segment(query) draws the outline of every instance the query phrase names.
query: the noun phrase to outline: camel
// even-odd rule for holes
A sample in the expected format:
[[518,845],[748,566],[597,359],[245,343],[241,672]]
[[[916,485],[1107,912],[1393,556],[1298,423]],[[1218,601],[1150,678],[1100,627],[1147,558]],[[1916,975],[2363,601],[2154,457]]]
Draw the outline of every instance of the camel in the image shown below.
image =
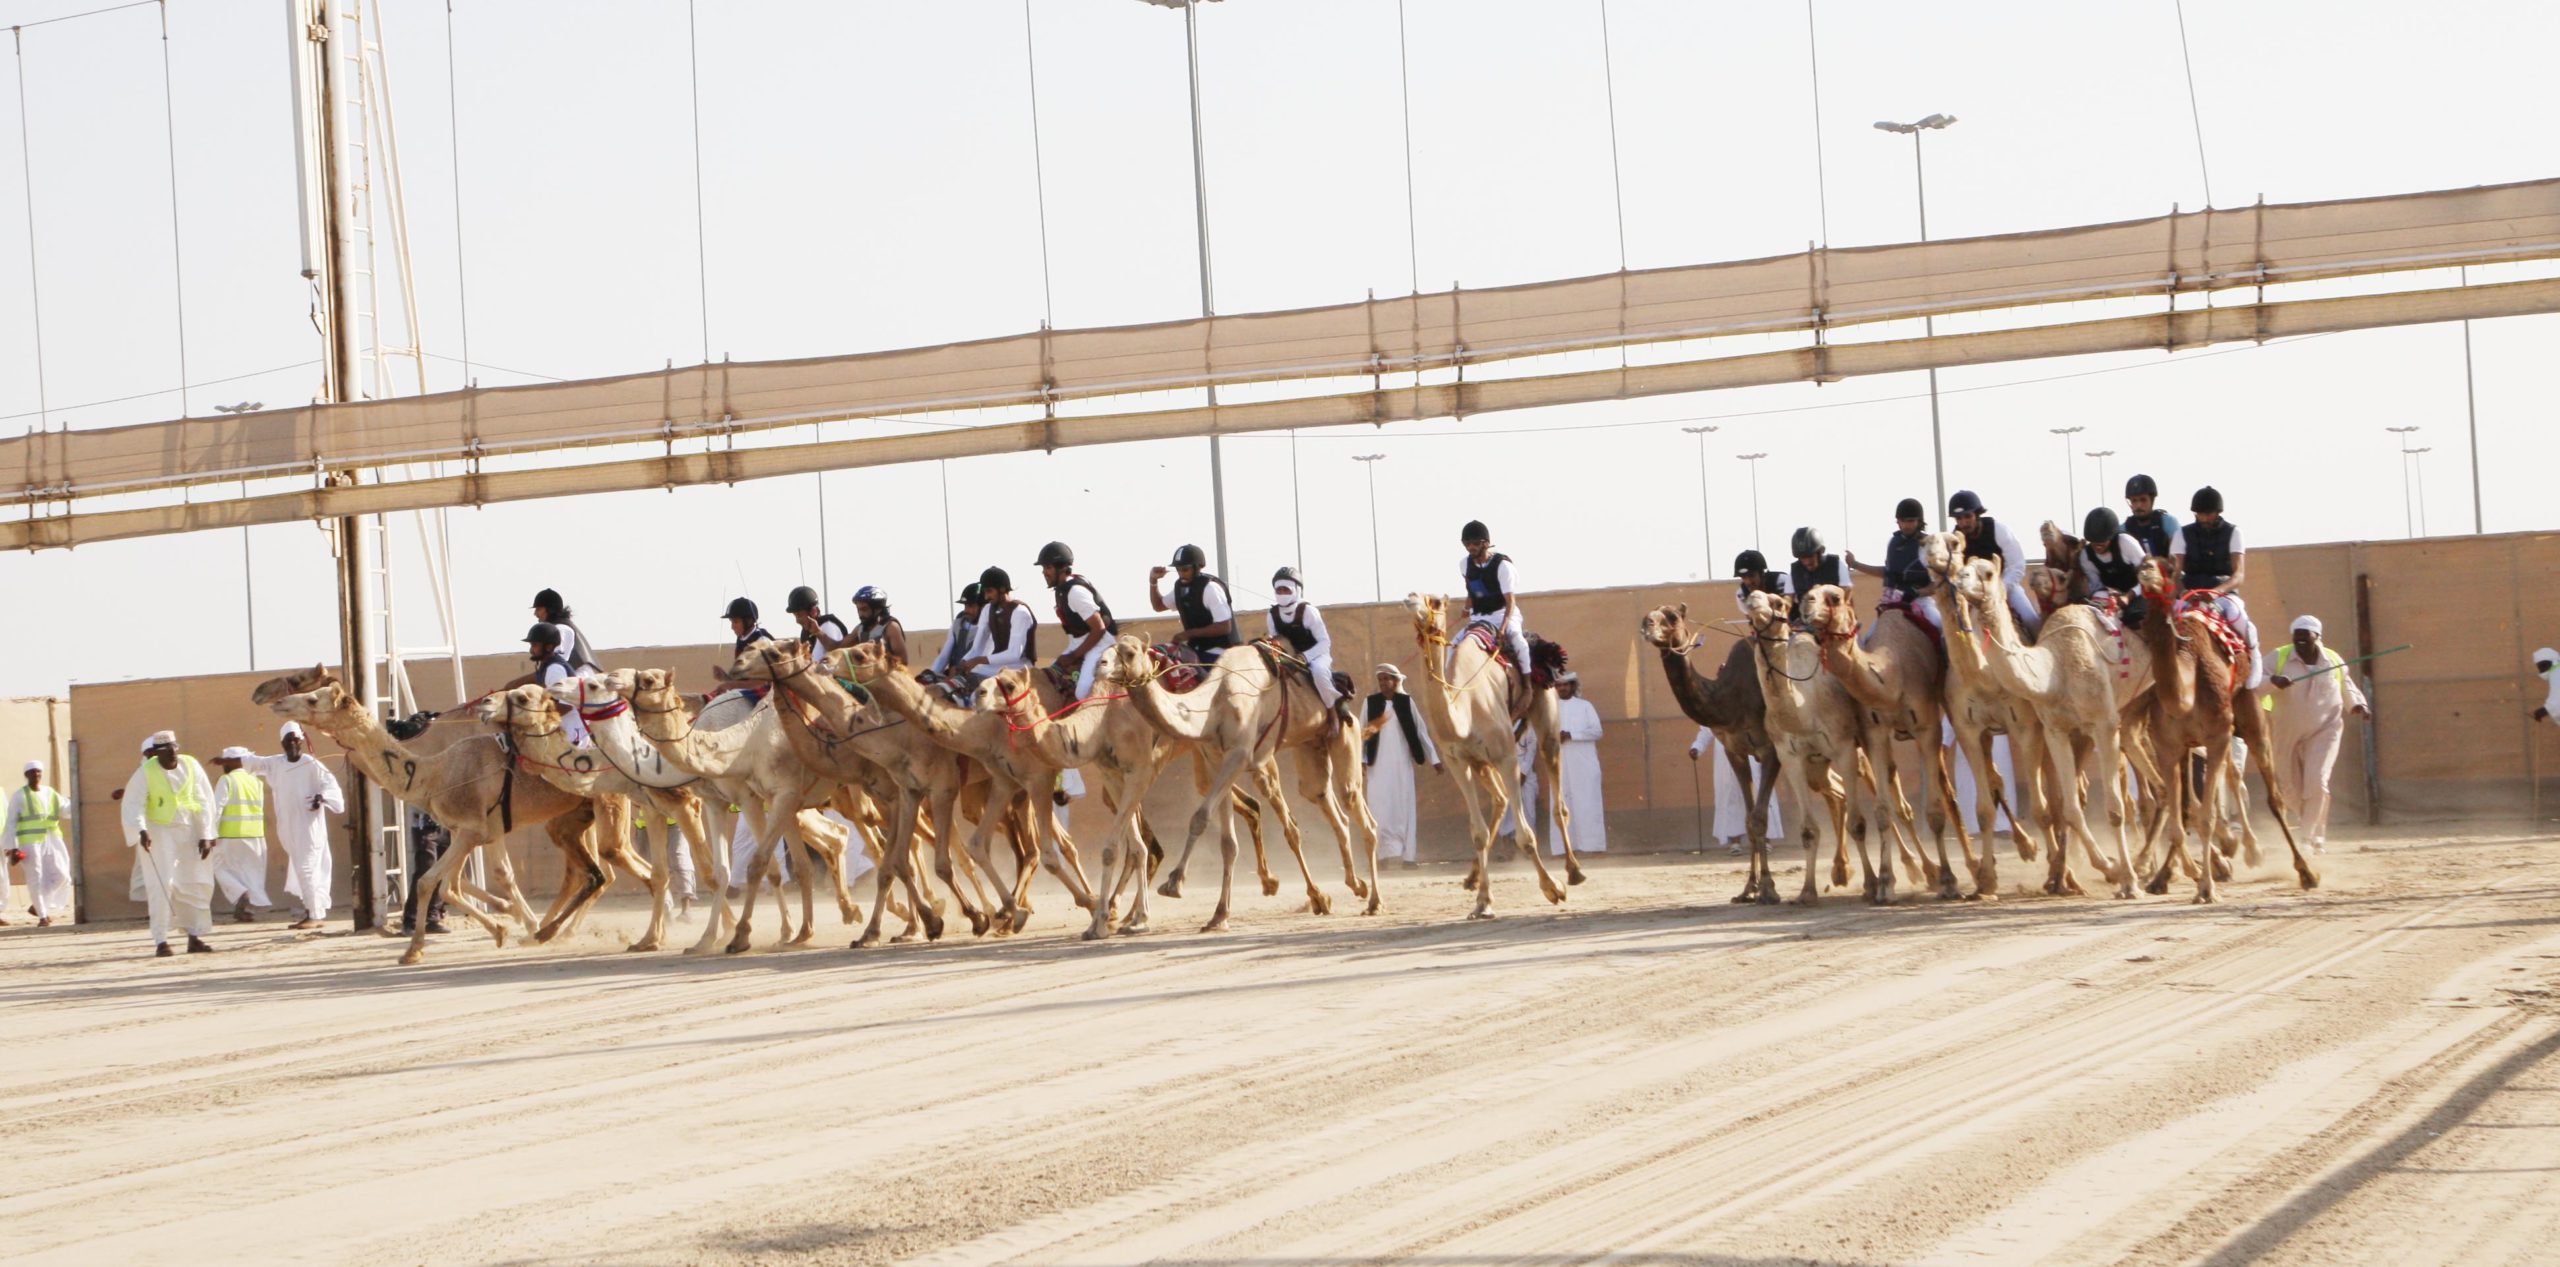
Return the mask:
[[[674,820],[695,856],[699,875],[715,875],[709,832],[699,798],[689,790],[653,788],[636,782],[602,760],[597,750],[570,744],[562,723],[563,712],[545,687],[528,684],[477,700],[471,708],[477,719],[510,733],[521,763],[564,792],[591,799],[612,794],[645,806],[662,821]],[[627,863],[652,891],[651,919],[643,937],[629,947],[633,952],[659,949],[671,911],[669,867],[652,867],[628,852],[628,839],[615,841],[599,852]]]
[[[2154,666],[2155,683],[2148,699],[2149,748],[2163,767],[2156,774],[2164,789],[2156,799],[2162,810],[2152,829],[2166,822],[2170,831],[2170,846],[2147,889],[2154,893],[2166,893],[2171,869],[2185,852],[2189,809],[2184,791],[2190,750],[2202,748],[2207,778],[2195,795],[2196,835],[2209,841],[2226,785],[2236,802],[2245,802],[2245,785],[2231,761],[2230,744],[2235,735],[2244,740],[2264,783],[2269,808],[2287,843],[2300,887],[2317,888],[2320,877],[2293,837],[2272,762],[2267,722],[2256,692],[2241,685],[2248,672],[2245,649],[2234,656],[2212,632],[2204,612],[2177,610],[2178,591],[2165,558],[2144,559],[2139,582],[2151,609],[2141,628]],[[2208,844],[2202,866],[2196,867],[2197,903],[2217,902],[2215,865]],[[2256,865],[2261,858],[2255,831],[2244,810],[2241,817],[2246,863]]]
[[[800,763],[835,780],[875,785],[875,794],[893,801],[889,854],[882,865],[872,918],[853,946],[867,948],[880,942],[880,921],[894,878],[924,921],[926,938],[938,941],[945,925],[920,886],[914,861],[921,821],[927,814],[940,832],[934,870],[958,900],[976,935],[984,935],[996,924],[979,889],[993,878],[957,845],[962,790],[985,776],[959,754],[869,698],[858,699],[828,672],[814,672],[805,649],[795,642],[760,641],[743,650],[730,671],[731,680],[770,682],[783,734]],[[1018,818],[1020,803],[989,796],[979,817],[1003,816],[1013,820],[1007,829],[1019,859],[1036,856],[1030,828]],[[912,940],[912,929],[895,940]],[[966,872],[966,888],[957,872]]]
[[[756,708],[728,726],[707,727],[676,698],[669,714],[645,714],[630,703],[641,680],[672,682],[668,670],[623,670],[556,683],[549,689],[556,705],[579,708],[602,759],[620,769],[619,760],[644,751],[676,770],[706,782],[723,803],[738,806],[754,839],[770,839],[770,824],[761,821],[765,801],[756,793],[759,773],[788,784],[790,759],[771,708]],[[814,886],[817,871],[833,869],[843,918],[852,923],[861,918],[841,878],[846,833],[816,808],[802,808],[792,818],[797,837],[821,864],[799,872],[804,919],[796,936],[777,892],[784,945],[806,944],[814,934]],[[725,843],[712,843],[710,868],[696,871],[710,888],[713,916],[687,955],[707,953],[727,938],[733,953],[747,948],[747,936],[725,892],[731,880]],[[687,737],[730,733],[742,743],[724,757],[703,746],[673,740],[663,746],[642,731],[638,717],[664,716],[659,730],[672,730],[680,716]],[[838,802],[838,809],[859,826],[867,826],[866,816],[852,811],[868,807]],[[715,829],[709,840],[726,843],[729,833]],[[880,851],[866,839],[866,846],[877,862]],[[676,763],[683,759],[699,763],[691,768]]]
[[[1756,592],[1747,599],[1746,616],[1770,734],[1784,767],[1801,780],[1806,855],[1804,883],[1796,903],[1810,906],[1818,903],[1818,863],[1826,843],[1835,846],[1847,836],[1853,801],[1866,801],[1869,773],[1862,751],[1870,730],[1860,721],[1861,707],[1839,679],[1823,670],[1821,648],[1813,637],[1790,626],[1793,603],[1787,596]],[[1867,840],[1861,838],[1858,850],[1866,899],[1879,905],[1891,902],[1895,885],[1892,850],[1884,848],[1880,873],[1871,860]]]
[[[2031,704],[2005,691],[1978,658],[1957,655],[1950,651],[1945,682],[1947,717],[1975,778],[1976,822],[1986,839],[1976,858],[1975,894],[1987,900],[1998,896],[1997,853],[1990,840],[1996,809],[2006,809],[2019,858],[2034,861],[2040,845],[2029,822],[2044,823],[2047,813],[2040,724]],[[1953,575],[1965,561],[1964,538],[1957,532],[1931,533],[1923,548],[1923,559],[1932,579],[1950,646],[1977,633],[1947,599]],[[1993,736],[2008,735],[2021,788],[2005,789],[1992,754]],[[2050,867],[2047,892],[2079,892],[2066,867],[2055,881]]]
[[[1452,656],[1448,601],[1440,596],[1410,593],[1406,600],[1424,673],[1414,688],[1414,705],[1445,764],[1453,768],[1468,818],[1476,858],[1466,883],[1477,894],[1469,919],[1493,919],[1490,864],[1496,832],[1506,812],[1518,809],[1513,840],[1536,868],[1541,894],[1553,905],[1567,900],[1537,851],[1532,807],[1523,803],[1508,676],[1493,653],[1472,638],[1460,642]],[[1556,703],[1552,692],[1540,692],[1529,710],[1529,722],[1539,732],[1542,757],[1555,751]],[[1583,879],[1571,853],[1566,853],[1572,883]],[[1560,787],[1551,766],[1546,768],[1549,787]],[[1565,811],[1558,800],[1559,826]]]
[[[1251,645],[1227,648],[1193,691],[1177,695],[1163,685],[1146,642],[1126,632],[1115,639],[1103,663],[1100,679],[1127,697],[1137,714],[1173,741],[1192,744],[1211,768],[1201,804],[1190,820],[1183,849],[1160,892],[1176,896],[1193,849],[1215,820],[1221,823],[1222,872],[1218,904],[1201,932],[1222,931],[1230,919],[1237,844],[1231,819],[1237,780],[1249,770],[1281,822],[1284,838],[1298,864],[1312,914],[1330,914],[1332,904],[1307,867],[1300,830],[1280,784],[1277,759],[1282,752],[1295,752],[1302,795],[1319,806],[1338,842],[1347,886],[1376,910],[1378,832],[1366,802],[1355,728],[1339,725],[1305,676],[1279,672],[1261,648]],[[1354,825],[1364,837],[1367,868],[1365,883],[1356,870],[1352,840]]]
[[[1749,642],[1737,641],[1712,679],[1697,673],[1687,658],[1702,637],[1689,622],[1686,602],[1648,612],[1640,627],[1640,636],[1659,651],[1665,673],[1684,714],[1714,732],[1739,785],[1751,793],[1746,818],[1750,852],[1746,885],[1731,901],[1775,904],[1781,900],[1770,877],[1767,824],[1770,799],[1779,781],[1778,757],[1766,727],[1765,711]],[[1758,760],[1761,775],[1754,785],[1750,762]]]
[[[2122,716],[2152,687],[2151,654],[2148,645],[2086,604],[2066,604],[2049,613],[2036,644],[2026,646],[2017,633],[1997,565],[1977,558],[1961,568],[1953,581],[1955,598],[1978,636],[1959,639],[1949,653],[1983,669],[2011,696],[2027,700],[2037,713],[2054,777],[2048,807],[2101,865],[2121,900],[2134,897],[2135,868],[2130,855],[2119,774],[2124,764]],[[2089,782],[2115,831],[2113,859],[2100,852],[2091,829],[2081,778],[2084,752]],[[2057,835],[2053,841],[2047,888],[2069,887],[2066,843]]]
[[[1801,600],[1806,622],[1822,652],[1823,665],[1856,702],[1873,773],[1880,786],[1899,789],[1895,740],[1912,742],[1921,759],[1921,777],[1932,790],[1928,816],[1937,856],[1934,867],[1919,867],[1924,877],[1937,885],[1941,899],[1962,897],[1945,846],[1947,819],[1954,818],[1957,837],[1969,871],[1976,870],[1973,846],[1956,811],[1955,793],[1942,742],[1944,659],[1937,641],[1902,609],[1880,611],[1871,636],[1863,645],[1854,596],[1840,586],[1816,586]],[[1886,800],[1900,806],[1899,792]]]
[[[1004,670],[980,688],[981,706],[1001,717],[1016,740],[1052,769],[1093,769],[1105,804],[1116,814],[1104,855],[1103,901],[1092,908],[1092,924],[1083,937],[1091,941],[1110,935],[1112,911],[1123,889],[1135,888],[1132,910],[1117,930],[1125,936],[1149,930],[1147,900],[1148,863],[1161,857],[1145,817],[1143,800],[1167,761],[1186,747],[1192,755],[1196,784],[1204,791],[1207,775],[1196,747],[1179,743],[1145,719],[1124,692],[1098,693],[1079,703],[1052,707],[1034,684],[1042,675],[1020,668]],[[1238,816],[1252,828],[1266,897],[1279,887],[1264,863],[1259,820],[1261,804],[1238,788],[1230,790],[1233,810],[1223,829],[1232,834]],[[1367,914],[1382,909],[1379,889],[1369,886]],[[1179,896],[1179,882],[1168,878],[1167,896]]]
[[[452,843],[431,869],[416,879],[422,912],[450,885],[454,905],[504,946],[507,930],[479,904],[498,905],[501,899],[469,882],[462,865],[478,850],[489,848],[514,917],[541,942],[558,932],[559,917],[538,926],[515,883],[502,841],[510,827],[540,825],[569,861],[568,875],[587,879],[591,890],[601,887],[601,866],[584,839],[598,812],[594,803],[529,776],[520,777],[494,735],[472,735],[428,756],[404,746],[322,666],[310,670],[269,679],[254,689],[251,701],[327,735],[344,748],[351,766],[401,799],[421,806],[447,828]],[[426,920],[411,923],[409,946],[398,962],[410,966],[424,961]]]
[[[965,846],[983,872],[994,875],[986,837],[1018,804],[1033,825],[1035,857],[1064,883],[1080,907],[1097,907],[1074,841],[1059,820],[1050,793],[1057,783],[1058,767],[1042,758],[1035,747],[1022,742],[1006,717],[993,710],[963,708],[914,679],[886,648],[876,643],[846,647],[829,654],[826,672],[866,690],[885,707],[934,741],[983,768],[990,777],[989,806],[1002,812],[983,812]],[[1018,857],[1014,885],[997,889],[999,904],[993,927],[1002,932],[1019,932],[1028,924],[1030,888],[1036,872],[1031,859]]]

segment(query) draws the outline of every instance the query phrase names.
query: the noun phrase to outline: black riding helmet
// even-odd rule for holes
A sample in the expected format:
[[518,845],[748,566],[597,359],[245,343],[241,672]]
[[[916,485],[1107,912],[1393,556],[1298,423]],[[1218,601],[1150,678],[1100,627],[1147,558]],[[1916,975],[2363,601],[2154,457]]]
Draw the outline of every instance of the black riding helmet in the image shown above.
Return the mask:
[[1001,590],[1009,593],[1013,587],[1008,573],[1003,568],[990,566],[982,572],[978,582],[983,591]]
[[1740,552],[1734,559],[1734,571],[1736,576],[1765,574],[1768,569],[1766,560],[1760,551],[1754,549]]
[[2212,486],[2208,485],[2197,490],[2191,499],[2190,510],[2194,513],[2222,513],[2224,504],[2222,494]]
[[760,614],[758,606],[751,599],[739,597],[730,601],[724,612],[724,619],[742,620],[752,624],[757,622]]
[[1303,582],[1294,566],[1283,566],[1274,573],[1271,580],[1275,586],[1284,581],[1304,588]]
[[1810,556],[1818,556],[1824,553],[1824,543],[1816,530],[1808,525],[1795,530],[1791,538],[1791,550],[1793,557],[1800,559]]
[[1956,492],[1949,500],[1949,514],[1983,514],[1984,508],[1982,500],[1974,491],[1967,489]]
[[1897,503],[1894,516],[1897,520],[1908,519],[1924,519],[1925,515],[1923,504],[1917,498],[1905,497]]
[[1207,557],[1204,550],[1196,544],[1185,544],[1175,551],[1172,558],[1171,566],[1177,568],[1185,567],[1206,568]]
[[2111,547],[2121,532],[2121,522],[2118,516],[2112,509],[2102,506],[2090,510],[2084,519],[2082,536],[2085,542]]
[[2136,474],[2128,480],[2124,490],[2125,497],[2147,496],[2156,498],[2158,494],[2157,484],[2148,474]]
[[1461,544],[1470,545],[1479,542],[1491,542],[1489,528],[1480,520],[1470,520],[1461,529]]
[[792,614],[804,612],[816,612],[820,609],[819,597],[812,587],[802,585],[791,590],[786,602],[786,612]]
[[531,626],[523,641],[531,645],[547,646],[556,648],[560,643],[559,629],[553,624],[548,622],[537,622]]
[[1071,547],[1060,541],[1050,541],[1039,550],[1036,561],[1037,565],[1045,567],[1073,567],[1076,558]]
[[982,584],[973,582],[963,588],[957,600],[958,604],[963,606],[983,603],[984,599]]

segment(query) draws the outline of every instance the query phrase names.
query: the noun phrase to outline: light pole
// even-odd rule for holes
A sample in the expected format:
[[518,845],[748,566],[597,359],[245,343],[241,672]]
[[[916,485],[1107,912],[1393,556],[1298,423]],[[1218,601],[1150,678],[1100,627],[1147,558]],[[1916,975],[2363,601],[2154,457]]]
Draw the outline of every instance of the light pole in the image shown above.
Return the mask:
[[1370,516],[1372,529],[1373,559],[1373,602],[1383,602],[1382,566],[1380,560],[1379,533],[1375,492],[1374,463],[1387,457],[1382,452],[1355,456],[1353,460],[1362,464],[1367,477]]
[[2414,468],[2412,481],[2416,491],[2415,496],[2418,534],[2422,536],[2427,534],[2423,472],[2423,455],[2431,451],[2431,446],[2420,446],[2406,451],[2409,464]]
[[2105,470],[2105,460],[2116,452],[2111,450],[2089,451],[2083,455],[2097,460],[2098,466],[2098,475],[2102,501],[2111,496],[2105,492],[2107,485]]
[[[1212,316],[1214,308],[1211,263],[1211,247],[1206,186],[1196,16],[1197,0],[1142,0],[1157,7],[1180,8],[1184,15],[1195,199],[1195,221],[1202,317]],[[1224,500],[1221,438],[1214,431],[1209,437],[1216,563],[1221,575],[1231,574]],[[1214,412],[1217,396],[1214,383],[1206,388],[1206,400]]]
[[2419,425],[2385,427],[2386,431],[2398,437],[2404,495],[2404,536],[2414,538],[2416,531],[2413,493],[2410,476],[2409,445],[2409,436],[2422,429]]
[[2077,515],[2076,476],[2071,459],[2071,437],[2085,430],[2085,426],[2076,425],[2065,427],[2049,428],[2049,433],[2057,435],[2062,441],[2066,472],[2066,516],[2064,522],[2070,522],[2071,517]]
[[1757,490],[1757,463],[1768,456],[1765,451],[1737,455],[1737,459],[1746,463],[1750,466],[1753,515],[1753,548],[1758,548],[1761,536],[1761,524],[1760,503]]
[[[251,543],[249,529],[245,524],[242,529],[244,604],[248,668],[256,668],[255,647],[254,593]],[[244,401],[228,406],[215,406],[216,412],[229,415],[242,415],[263,409],[263,402]],[[246,495],[246,484],[244,480],[241,492]]]
[[[2474,534],[2485,532],[2482,503],[2476,401],[2476,385],[2474,379],[2470,320],[2462,323],[2468,429],[2468,446],[2474,513]],[[2467,265],[2459,270],[2460,283],[2467,288]]]
[[[1914,146],[1915,176],[1921,242],[1928,241],[1925,204],[1925,175],[1922,159],[1921,136],[1924,131],[1944,129],[1957,121],[1955,117],[1942,113],[1933,113],[1909,124],[1878,120],[1873,126],[1880,131],[1911,136]],[[1936,367],[1927,370],[1931,411],[1933,461],[1935,470],[1937,510],[1942,530],[1946,525],[1947,490],[1944,475],[1943,446]],[[1934,337],[1934,318],[1924,317],[1924,334]]]
[[1681,427],[1682,431],[1696,437],[1698,441],[1703,546],[1705,553],[1707,576],[1715,576],[1712,540],[1711,513],[1709,504],[1706,436],[1720,430],[1716,425]]

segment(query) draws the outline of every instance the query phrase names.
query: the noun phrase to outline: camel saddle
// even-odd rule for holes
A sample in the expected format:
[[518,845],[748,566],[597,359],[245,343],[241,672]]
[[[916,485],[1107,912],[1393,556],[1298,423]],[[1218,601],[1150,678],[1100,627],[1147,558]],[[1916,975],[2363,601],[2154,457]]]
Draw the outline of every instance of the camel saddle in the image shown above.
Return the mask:
[[[1265,637],[1250,644],[1261,654],[1267,667],[1274,677],[1293,676],[1298,680],[1314,685],[1312,667],[1285,642],[1275,638]],[[1331,712],[1330,726],[1338,726],[1349,721],[1350,701],[1356,698],[1353,682],[1349,674],[1336,670],[1330,674],[1335,691],[1335,702]]]
[[1150,647],[1150,658],[1157,671],[1157,680],[1170,694],[1184,694],[1196,688],[1205,680],[1207,664],[1195,649],[1185,642],[1155,644]]
[[2202,591],[2195,591],[2178,598],[2173,610],[2173,618],[2195,617],[2221,648],[2230,667],[2228,688],[2235,697],[2242,692],[2250,674],[2250,661],[2245,637],[2217,608],[2211,596],[2197,597]]
[[1521,666],[1511,665],[1503,648],[1503,641],[1492,626],[1470,623],[1461,635],[1462,640],[1472,641],[1499,662],[1510,667],[1508,705],[1512,720],[1516,722],[1525,716],[1538,694],[1552,688],[1556,679],[1567,667],[1568,655],[1563,647],[1532,632],[1526,634],[1532,664],[1524,673]]
[[1900,612],[1905,620],[1925,634],[1935,646],[1941,659],[1945,654],[1944,630],[1917,615],[1916,600],[1913,596],[1885,601],[1879,604],[1876,610],[1879,618],[1887,611]]

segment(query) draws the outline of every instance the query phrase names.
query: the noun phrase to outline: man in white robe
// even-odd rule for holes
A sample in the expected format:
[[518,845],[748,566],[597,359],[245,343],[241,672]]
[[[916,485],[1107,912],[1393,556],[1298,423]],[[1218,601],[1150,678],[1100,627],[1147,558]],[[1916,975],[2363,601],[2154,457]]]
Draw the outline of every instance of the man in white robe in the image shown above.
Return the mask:
[[2560,714],[2560,651],[2545,646],[2534,653],[2533,668],[2546,684],[2546,695],[2543,703],[2535,708],[2532,714],[2533,720],[2560,725],[2552,720],[2555,714]]
[[221,775],[214,780],[216,841],[210,861],[214,870],[216,903],[230,908],[234,922],[247,923],[256,921],[250,908],[271,906],[266,889],[266,793],[256,773],[242,769],[250,750],[235,745],[225,748],[216,760]]
[[1506,811],[1495,832],[1496,844],[1500,845],[1514,835],[1526,807],[1536,806],[1540,791],[1536,760],[1538,749],[1537,731],[1523,726],[1517,742],[1517,766],[1519,774],[1518,797]]
[[2316,616],[2306,614],[2293,621],[2290,642],[2273,653],[2266,672],[2273,690],[2263,702],[2273,712],[2273,764],[2286,796],[2309,835],[2314,853],[2324,852],[2331,802],[2330,780],[2348,715],[2370,716],[2368,701],[2337,655],[2321,644],[2322,624]]
[[159,958],[174,954],[166,939],[173,924],[186,931],[188,953],[212,953],[204,938],[211,931],[210,904],[214,886],[210,856],[213,849],[213,790],[199,762],[178,752],[174,732],[163,730],[146,739],[146,758],[124,785],[121,804],[126,843],[139,850],[133,861],[148,903],[151,933]]
[[[1602,772],[1597,746],[1604,727],[1595,706],[1581,695],[1579,673],[1568,671],[1558,677],[1557,689],[1559,697],[1558,736],[1560,747],[1558,804],[1572,817],[1575,850],[1579,853],[1605,853],[1607,842]],[[1555,805],[1550,805],[1547,829],[1551,855],[1563,855],[1564,839],[1558,829]]]
[[285,894],[299,902],[304,916],[288,927],[297,930],[318,929],[328,914],[332,892],[333,860],[325,815],[346,812],[343,791],[326,764],[306,752],[304,732],[297,722],[287,721],[280,730],[281,754],[273,756],[248,755],[242,766],[266,781],[272,793],[275,836],[286,863]]
[[[50,926],[56,914],[69,914],[73,902],[69,856],[61,825],[71,809],[66,799],[44,784],[45,766],[41,760],[29,760],[24,767],[25,783],[7,797],[5,822],[0,822],[0,838],[22,867],[31,898],[29,913],[35,916],[39,927]],[[0,910],[7,910],[11,900],[5,865],[0,865]]]
[[[1730,855],[1744,854],[1752,789],[1742,786],[1725,756],[1720,741],[1710,728],[1701,726],[1688,751],[1692,760],[1708,759],[1714,772],[1712,836],[1726,843]],[[1779,795],[1772,794],[1767,824],[1767,838],[1774,843],[1784,835]],[[1763,777],[1758,759],[1746,757],[1746,766],[1755,785]]]
[[1403,691],[1404,676],[1399,667],[1388,662],[1375,667],[1377,690],[1367,698],[1362,740],[1366,798],[1379,834],[1379,858],[1401,860],[1406,866],[1418,865],[1418,770],[1426,765],[1441,773],[1441,761],[1427,729],[1413,713],[1411,697]]

